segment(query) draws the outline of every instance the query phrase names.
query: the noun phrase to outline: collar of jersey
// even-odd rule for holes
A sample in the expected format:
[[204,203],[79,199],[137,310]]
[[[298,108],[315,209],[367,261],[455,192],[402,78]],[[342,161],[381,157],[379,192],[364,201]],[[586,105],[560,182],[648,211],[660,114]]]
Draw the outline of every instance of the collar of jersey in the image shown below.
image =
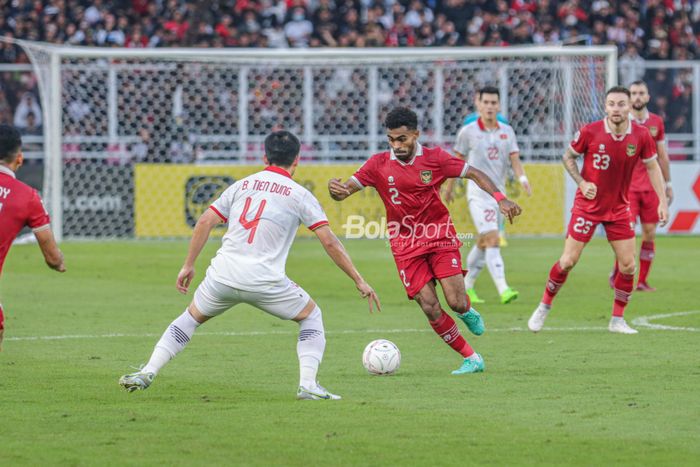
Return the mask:
[[394,153],[393,149],[394,148],[390,149],[390,158],[391,160],[395,160],[402,165],[412,165],[416,157],[422,156],[423,154],[423,148],[421,144],[417,142],[416,143],[416,150],[414,156],[409,162],[405,163],[397,158]]
[[626,133],[623,135],[618,135],[614,134],[608,124],[607,117],[603,119],[606,133],[610,134],[611,137],[616,141],[622,141],[625,137],[627,135],[631,134],[632,130],[632,121],[628,119],[628,127]]
[[3,165],[0,165],[0,173],[3,173],[8,175],[12,177],[12,178],[16,178],[16,176],[14,172],[9,168]]
[[632,112],[630,112],[630,119],[640,124],[644,124],[649,118],[650,115],[648,109],[645,109],[645,117],[642,119],[636,119],[636,118]]
[[490,129],[486,128],[480,116],[477,120],[478,125],[481,131],[487,132],[491,132],[499,130],[501,127],[501,123],[497,120],[496,122],[498,127],[494,129]]
[[287,177],[291,179],[292,178],[291,174],[282,168],[281,167],[269,165],[265,169],[266,171],[270,171]]

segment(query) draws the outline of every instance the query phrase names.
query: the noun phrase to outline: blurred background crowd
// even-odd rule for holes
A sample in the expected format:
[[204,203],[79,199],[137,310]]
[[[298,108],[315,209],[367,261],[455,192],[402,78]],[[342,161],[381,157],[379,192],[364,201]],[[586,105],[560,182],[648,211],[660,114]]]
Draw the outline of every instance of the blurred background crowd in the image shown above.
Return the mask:
[[[700,0],[567,0],[256,0],[185,1],[181,0],[90,0],[0,0],[0,36],[83,46],[114,47],[258,47],[262,48],[359,47],[507,46],[533,44],[612,44],[619,48],[620,80],[626,84],[636,79],[646,79],[653,97],[650,108],[665,118],[669,133],[691,133],[692,72],[648,66],[653,62],[668,60],[680,61],[700,58]],[[3,72],[0,79],[0,118],[19,127],[27,134],[40,134],[42,122],[36,84],[30,73]],[[28,58],[19,46],[1,42],[0,63],[28,63]]]

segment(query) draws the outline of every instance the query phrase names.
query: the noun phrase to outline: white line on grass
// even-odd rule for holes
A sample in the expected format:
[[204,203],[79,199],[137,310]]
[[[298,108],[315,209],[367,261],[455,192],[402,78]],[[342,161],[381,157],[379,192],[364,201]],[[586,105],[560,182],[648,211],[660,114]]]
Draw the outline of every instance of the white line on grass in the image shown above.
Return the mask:
[[660,314],[636,318],[631,322],[636,326],[654,330],[675,331],[679,331],[700,332],[700,328],[672,326],[651,323],[652,319],[654,321],[661,319],[682,316],[686,316],[700,313],[700,310],[693,310],[691,311],[678,312],[672,313]]
[[[27,341],[50,340],[93,339],[114,338],[129,338],[160,337],[162,334],[150,333],[135,334],[129,333],[111,333],[107,334],[81,334],[46,336],[32,336],[6,337],[4,341]],[[427,329],[398,328],[396,329],[355,329],[336,331],[326,331],[328,335],[351,334],[390,334],[413,333],[429,333],[434,331]],[[238,337],[284,335],[297,335],[296,331],[224,331],[220,332],[197,332],[196,336],[225,336]],[[588,327],[545,327],[543,331],[560,332],[596,332],[607,331],[607,327],[599,326],[592,326]],[[637,323],[638,318],[634,323],[653,330],[690,331],[700,331],[700,329],[656,325],[643,322]],[[487,328],[487,332],[530,332],[526,327],[511,327],[509,328]],[[659,319],[659,317],[665,317],[669,315],[655,315],[646,319]],[[698,312],[684,312],[684,314],[690,314]],[[681,316],[681,314],[673,314],[673,316]]]

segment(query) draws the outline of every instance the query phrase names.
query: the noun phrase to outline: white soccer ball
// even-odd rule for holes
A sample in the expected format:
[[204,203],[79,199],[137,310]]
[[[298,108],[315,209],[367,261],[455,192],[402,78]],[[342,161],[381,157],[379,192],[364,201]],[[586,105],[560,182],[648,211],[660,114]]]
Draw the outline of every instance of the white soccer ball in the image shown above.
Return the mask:
[[393,374],[399,368],[401,360],[401,354],[397,346],[391,341],[384,339],[379,339],[371,342],[367,345],[363,353],[363,364],[365,368],[370,374],[377,375],[386,375]]

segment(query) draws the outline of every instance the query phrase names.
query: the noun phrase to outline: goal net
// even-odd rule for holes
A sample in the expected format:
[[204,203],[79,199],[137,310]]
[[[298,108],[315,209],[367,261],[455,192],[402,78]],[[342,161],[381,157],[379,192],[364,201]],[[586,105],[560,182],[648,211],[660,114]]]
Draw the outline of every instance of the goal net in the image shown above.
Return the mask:
[[[158,49],[152,50],[69,48],[23,42],[39,78],[45,125],[45,170],[44,193],[58,237],[174,237],[187,235],[197,214],[230,182],[261,165],[262,143],[268,133],[281,127],[295,132],[302,141],[302,167],[309,169],[305,183],[324,203],[325,175],[346,176],[372,153],[386,149],[382,120],[389,109],[397,105],[409,106],[418,112],[423,144],[450,147],[467,114],[472,113],[475,91],[485,85],[496,85],[501,91],[502,111],[516,131],[523,159],[530,162],[557,161],[572,134],[581,125],[601,116],[604,89],[615,82],[616,53],[614,48],[549,47],[545,48],[288,50]],[[539,197],[563,197],[563,182],[554,183],[546,172],[536,188]],[[533,212],[532,231],[525,222],[525,233],[541,233],[535,227],[557,213]],[[331,216],[347,216],[353,208],[324,205]],[[177,217],[167,217],[172,210],[178,210]]]

